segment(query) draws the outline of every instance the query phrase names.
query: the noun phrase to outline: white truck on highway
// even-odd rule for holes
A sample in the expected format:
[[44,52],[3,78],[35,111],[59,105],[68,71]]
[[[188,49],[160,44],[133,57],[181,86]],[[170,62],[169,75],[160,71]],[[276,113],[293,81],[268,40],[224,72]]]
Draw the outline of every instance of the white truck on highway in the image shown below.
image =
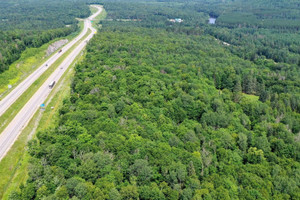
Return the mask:
[[52,81],[49,85],[49,87],[51,90],[54,86],[56,82],[54,81]]

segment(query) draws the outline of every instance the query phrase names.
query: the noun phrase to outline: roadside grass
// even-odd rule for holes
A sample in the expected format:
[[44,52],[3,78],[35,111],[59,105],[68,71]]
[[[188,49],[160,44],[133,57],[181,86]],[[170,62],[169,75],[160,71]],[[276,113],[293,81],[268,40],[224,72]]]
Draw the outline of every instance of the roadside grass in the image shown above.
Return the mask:
[[79,55],[78,56],[65,73],[51,92],[49,96],[46,101],[46,107],[45,111],[39,110],[36,112],[26,128],[22,132],[17,140],[7,155],[0,163],[0,199],[7,199],[12,191],[18,191],[21,184],[26,182],[28,175],[28,169],[30,158],[30,156],[27,150],[27,143],[31,138],[35,138],[34,133],[40,131],[56,126],[58,122],[59,116],[58,110],[63,106],[63,100],[69,96],[70,92],[70,87],[74,73],[73,67],[79,60],[83,59],[83,56]]
[[[79,54],[68,69],[63,75],[54,88],[45,102],[46,102],[46,108],[44,111],[38,110],[28,124],[24,129],[12,147],[7,154],[0,163],[0,199],[8,199],[9,195],[12,191],[19,191],[19,186],[24,183],[25,183],[28,177],[28,168],[30,160],[30,156],[27,150],[27,143],[29,138],[35,138],[35,133],[49,128],[57,125],[59,118],[59,110],[63,104],[63,100],[70,95],[70,87],[74,73],[73,66],[85,57]],[[29,101],[28,100],[34,92],[31,92],[31,87],[16,101],[25,102]],[[60,58],[64,58],[59,62],[59,60],[54,63],[52,71],[56,70],[55,69],[64,59],[79,43],[73,47],[69,50]],[[39,87],[37,87],[43,83],[49,75],[43,78],[41,77],[32,85],[36,87],[36,91]],[[88,32],[80,41],[84,40],[91,32],[89,29]],[[5,126],[12,120],[8,118]],[[0,125],[0,132],[2,132],[4,128]],[[50,74],[49,68],[43,75],[47,73]],[[16,102],[15,103],[11,106],[17,106]],[[24,96],[22,101],[20,100],[22,96]],[[25,98],[25,93],[28,93]],[[0,116],[0,122],[2,120]],[[41,79],[45,80],[43,81],[39,79]],[[37,82],[41,83],[40,84],[36,83]],[[20,110],[21,108],[17,109]]]
[[[106,18],[107,14],[107,13],[104,8],[103,8],[102,12],[96,17],[95,18],[92,23],[92,26],[97,29],[97,28],[101,28],[101,24],[99,24],[100,21]],[[90,6],[90,9],[93,14],[98,11],[97,10],[97,9],[93,7]]]
[[8,124],[12,121],[15,116],[22,108],[26,103],[40,87],[46,80],[55,70],[63,61],[79,44],[82,41],[91,33],[91,30],[89,29],[85,36],[67,51],[54,63],[30,86],[10,107],[1,117],[0,115],[0,134],[1,134]]
[[97,9],[95,7],[89,6],[91,13],[93,14],[97,12]]
[[22,54],[20,59],[12,64],[13,65],[10,65],[9,69],[4,72],[0,74],[0,94],[6,93],[10,90],[8,90],[8,85],[16,86],[21,80],[25,79],[25,77],[29,75],[47,59],[48,59],[48,57],[43,59],[43,56],[45,56],[45,52],[50,45],[52,43],[58,40],[54,40],[46,44],[39,48],[29,48],[25,50]]
[[[57,51],[48,56],[46,56],[46,51],[51,44],[55,42],[63,39],[67,39],[70,41],[80,33],[83,29],[83,22],[79,22],[78,27],[79,25],[79,30],[65,37],[63,37],[57,38],[45,44],[38,48],[28,48],[23,52],[22,53],[20,59],[19,59],[9,66],[9,69],[0,74],[0,100],[6,96],[10,91],[14,89],[14,87],[24,80],[26,78],[34,71],[39,67],[57,52]],[[13,87],[9,90],[8,85],[12,85]]]

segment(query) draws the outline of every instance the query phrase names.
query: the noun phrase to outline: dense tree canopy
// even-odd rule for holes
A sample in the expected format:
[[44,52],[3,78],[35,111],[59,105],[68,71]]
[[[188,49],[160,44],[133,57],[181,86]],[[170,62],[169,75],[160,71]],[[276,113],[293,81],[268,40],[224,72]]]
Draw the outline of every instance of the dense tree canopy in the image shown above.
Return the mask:
[[17,29],[28,30],[45,30],[59,28],[63,27],[66,25],[78,24],[75,18],[83,18],[89,16],[90,11],[86,3],[90,2],[90,0],[66,0],[62,1],[58,0],[52,0],[48,1],[40,0],[0,0],[0,30],[13,30]]
[[[260,44],[270,49],[281,44],[284,49],[291,40],[296,49],[297,42],[294,30],[289,30],[290,38],[280,39],[281,34],[279,29],[269,29],[243,28],[229,29],[221,25],[209,25],[205,24],[212,5],[221,5],[215,8],[215,17],[219,16],[219,10],[228,4],[235,5],[233,1],[194,1],[189,4],[179,0],[174,4],[167,1],[149,3],[137,1],[120,2],[116,1],[103,1],[108,13],[107,20],[101,22],[103,27],[87,46],[87,52],[84,61],[76,65],[76,73],[71,86],[72,90],[59,112],[60,118],[56,127],[37,133],[37,137],[28,144],[31,157],[28,182],[10,195],[11,199],[172,199],[210,200],[215,199],[300,199],[300,92],[299,65],[286,60],[274,62],[271,55],[268,60],[254,51],[254,60],[243,55],[250,52],[249,44],[260,50]],[[181,17],[176,11],[180,8],[190,10],[190,22],[170,23],[169,18]],[[259,34],[271,35],[269,39],[246,43],[246,39]],[[199,3],[204,3],[202,11],[196,14],[195,9]],[[226,35],[234,41],[229,46],[224,43]],[[147,16],[138,10],[147,5]],[[292,51],[297,57],[300,52]],[[240,39],[236,38],[240,32]]]
[[54,29],[46,31],[25,31],[21,30],[9,31],[0,31],[0,73],[8,69],[10,64],[19,59],[21,54],[26,48],[35,47],[39,47],[48,42],[56,38],[66,36],[78,29],[77,26],[73,26],[69,28],[62,28]]
[[[74,18],[84,18],[90,15],[90,10],[86,4],[90,0],[78,0],[74,1],[68,0],[63,1],[55,0],[48,1],[32,0],[0,0],[0,73],[8,69],[10,64],[19,59],[22,52],[27,48],[34,47],[38,47],[56,38],[68,35],[78,29],[77,26],[78,21]],[[70,27],[66,27],[67,24]]]

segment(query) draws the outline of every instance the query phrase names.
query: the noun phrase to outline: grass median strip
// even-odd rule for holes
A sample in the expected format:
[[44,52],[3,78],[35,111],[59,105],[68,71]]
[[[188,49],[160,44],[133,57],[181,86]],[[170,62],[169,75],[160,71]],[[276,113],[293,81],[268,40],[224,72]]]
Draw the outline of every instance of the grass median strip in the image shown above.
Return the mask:
[[[107,14],[107,13],[104,8],[101,13],[97,16],[95,17],[92,23],[92,26],[97,29],[98,28],[102,27],[101,26],[99,23],[100,21],[106,18]],[[93,14],[97,12],[99,10],[96,8],[91,6],[90,9]]]
[[13,119],[15,116],[22,108],[26,103],[40,87],[55,70],[63,61],[80,43],[80,42],[84,41],[87,36],[91,33],[91,30],[89,29],[85,36],[74,45],[66,52],[54,63],[30,86],[18,99],[15,103],[13,103],[7,111],[1,116],[0,117],[0,123],[1,121],[0,128],[0,133],[4,132],[3,131],[7,126]]
[[[0,199],[8,199],[9,195],[12,191],[17,189],[20,185],[25,182],[28,176],[27,172],[30,156],[26,149],[26,145],[29,138],[34,137],[34,132],[43,130],[53,126],[57,123],[58,117],[58,111],[63,104],[62,100],[66,98],[70,93],[70,88],[71,82],[74,72],[73,67],[70,67],[63,75],[54,88],[51,92],[46,101],[46,107],[45,111],[39,110],[36,112],[26,128],[24,129],[15,143],[8,153],[8,154],[0,163]],[[79,55],[73,62],[71,66],[74,66],[75,62],[83,58]]]
[[[44,63],[49,59],[56,54],[58,50],[50,55],[51,56],[46,56],[46,51],[50,45],[57,41],[64,39],[68,39],[70,43],[82,30],[84,25],[83,22],[79,22],[78,27],[79,25],[79,30],[65,37],[57,38],[45,44],[38,48],[28,48],[22,53],[20,58],[12,64],[10,65],[9,69],[0,74],[0,100],[10,93],[14,88],[24,80],[33,72]],[[8,85],[14,86],[9,90]]]
[[[24,129],[5,157],[0,162],[0,199],[8,199],[9,195],[12,191],[17,190],[22,183],[25,183],[28,177],[28,167],[30,160],[30,156],[26,149],[27,145],[28,139],[35,136],[35,132],[46,129],[55,125],[58,121],[59,114],[58,111],[63,104],[63,100],[70,94],[70,86],[74,72],[73,65],[85,57],[79,54],[74,60],[70,67],[67,70],[60,79],[46,100],[46,108],[44,111],[38,110]],[[89,29],[87,34],[58,60],[51,66],[52,70],[48,69],[15,103],[10,107],[14,106],[16,107],[10,111],[17,110],[14,114],[8,116],[5,123],[0,124],[0,134],[16,114],[38,89],[49,76],[70,53],[72,51],[79,45],[82,40],[83,42],[91,32]],[[17,102],[19,102],[23,105],[17,108]],[[0,123],[2,120],[0,116]]]

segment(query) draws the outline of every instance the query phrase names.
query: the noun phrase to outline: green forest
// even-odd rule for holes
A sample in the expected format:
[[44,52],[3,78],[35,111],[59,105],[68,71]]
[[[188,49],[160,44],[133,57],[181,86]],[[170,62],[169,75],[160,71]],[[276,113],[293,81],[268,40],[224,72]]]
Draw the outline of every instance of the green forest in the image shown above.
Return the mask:
[[[66,36],[78,29],[77,25],[78,21],[74,18],[84,18],[90,15],[90,10],[86,4],[89,0],[78,0],[74,1],[68,0],[61,1],[57,0],[46,1],[34,0],[0,0],[0,73],[8,69],[10,64],[19,59],[22,53],[26,48],[35,47],[39,47],[48,42],[56,38]],[[66,27],[67,24],[70,27]]]
[[[189,1],[177,0],[141,1],[143,0],[113,1],[106,0],[90,2],[103,4],[108,16],[100,22],[102,27],[87,46],[84,60],[75,66],[75,74],[71,87],[71,92],[59,112],[59,121],[56,127],[37,133],[37,137],[28,143],[28,150],[30,154],[29,179],[10,195],[11,200],[47,199],[56,200],[62,199],[155,200],[211,200],[215,199],[276,200],[300,200],[300,69],[299,32],[293,22],[300,18],[299,2],[282,0],[269,1],[255,0],[218,1],[198,0]],[[246,21],[241,27],[234,19],[242,12],[246,19],[257,19]],[[271,22],[278,18],[277,23],[268,23],[258,26],[257,20],[267,19]],[[216,24],[208,24],[209,16],[217,18]],[[182,24],[169,21],[174,18],[183,18]]]

